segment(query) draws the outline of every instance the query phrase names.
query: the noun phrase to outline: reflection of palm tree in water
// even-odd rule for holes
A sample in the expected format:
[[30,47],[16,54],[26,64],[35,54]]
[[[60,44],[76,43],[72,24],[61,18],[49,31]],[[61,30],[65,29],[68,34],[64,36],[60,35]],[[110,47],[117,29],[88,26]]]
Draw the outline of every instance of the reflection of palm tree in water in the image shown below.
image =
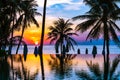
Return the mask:
[[29,72],[31,71],[29,70],[24,66],[23,57],[24,56],[20,55],[17,57],[14,56],[14,61],[20,63],[21,63],[21,67],[20,67],[16,69],[14,69],[15,76],[15,80],[19,79],[22,80],[35,80],[35,79],[39,72],[38,69],[33,73]]
[[9,73],[10,75],[10,67],[7,61],[7,58],[2,59],[0,56],[0,80],[9,80],[10,78]]
[[[105,80],[104,77],[104,69],[106,69],[105,66],[103,70],[101,70],[99,64],[97,63],[92,63],[92,61],[88,62],[89,61],[86,61],[88,68],[90,72],[89,72],[82,70],[78,72],[76,72],[77,75],[84,80],[84,79],[87,80]],[[115,73],[116,70],[118,66],[119,62],[120,61],[118,57],[116,57],[112,62],[111,66],[109,62],[109,66],[108,64],[109,68],[109,70],[106,76],[109,78],[106,80],[119,80],[120,74],[120,72]]]
[[70,72],[72,69],[71,65],[72,67],[72,60],[77,56],[74,54],[65,54],[63,59],[63,56],[61,54],[57,54],[55,55],[50,55],[51,59],[52,60],[49,60],[50,69],[55,71],[56,74],[60,75],[60,77],[64,77],[65,75],[69,76],[68,75],[70,76]]

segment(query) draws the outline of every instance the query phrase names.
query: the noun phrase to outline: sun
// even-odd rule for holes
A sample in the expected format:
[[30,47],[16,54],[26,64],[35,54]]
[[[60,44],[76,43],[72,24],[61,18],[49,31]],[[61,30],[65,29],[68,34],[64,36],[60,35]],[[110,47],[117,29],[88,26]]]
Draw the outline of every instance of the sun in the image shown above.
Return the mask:
[[38,41],[35,41],[35,45],[38,45]]

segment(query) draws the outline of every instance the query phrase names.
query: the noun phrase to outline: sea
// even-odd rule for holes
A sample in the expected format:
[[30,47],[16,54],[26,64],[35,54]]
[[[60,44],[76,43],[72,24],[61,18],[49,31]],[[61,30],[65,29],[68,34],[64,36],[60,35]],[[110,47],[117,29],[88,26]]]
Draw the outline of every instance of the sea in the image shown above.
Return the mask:
[[[97,49],[97,53],[96,57],[93,57],[92,53],[93,45],[83,45],[73,46],[75,47],[75,51],[71,50],[64,58],[64,60],[62,64],[60,64],[60,58],[57,56],[56,55],[54,47],[54,45],[44,45],[43,50],[44,54],[43,55],[43,61],[44,65],[42,64],[44,68],[43,73],[45,74],[44,76],[45,80],[103,80],[104,65],[104,61],[102,53],[103,46],[101,45],[96,45]],[[40,57],[33,54],[34,53],[35,45],[29,45],[28,48],[28,56],[27,54],[26,59],[25,61],[25,57],[22,55],[24,46],[20,46],[19,52],[18,53],[20,54],[15,54],[16,50],[17,47],[15,46],[13,47],[12,52],[12,57],[8,56],[7,59],[3,57],[0,57],[0,80],[10,80],[8,79],[15,80],[42,80],[42,73],[40,61]],[[109,57],[110,61],[109,65],[109,69],[113,69],[115,70],[113,75],[112,77],[113,79],[111,80],[120,80],[120,62],[118,65],[114,62],[118,62],[117,61],[120,56],[120,48],[115,45],[110,45],[110,55]],[[100,77],[99,77],[95,74],[93,74],[92,69],[94,68],[90,68],[90,65],[95,68],[94,70],[98,73],[100,73]],[[77,50],[80,49],[81,54],[77,54]],[[87,47],[88,51],[88,53],[86,56],[85,51]],[[93,79],[88,79],[88,77],[91,78]],[[87,77],[84,76],[87,75]],[[113,64],[114,63],[116,64]]]
[[[88,54],[91,54],[93,49],[93,45],[80,45],[76,46],[75,44],[74,49],[73,51],[72,49],[67,53],[70,54],[77,54],[77,50],[80,49],[80,53],[83,54],[85,54],[85,50],[88,49]],[[43,48],[43,53],[46,54],[55,54],[56,52],[55,53],[55,49],[54,45],[44,45]],[[115,45],[110,45],[109,49],[110,47],[110,54],[120,54],[120,47],[119,47]],[[35,45],[28,45],[28,53],[30,54],[34,53]],[[97,48],[97,54],[101,54],[103,49],[103,45],[95,45]],[[12,54],[15,54],[16,52],[17,46],[14,46],[12,49]],[[20,46],[19,51],[18,53],[21,54],[23,53],[23,50],[24,46]]]

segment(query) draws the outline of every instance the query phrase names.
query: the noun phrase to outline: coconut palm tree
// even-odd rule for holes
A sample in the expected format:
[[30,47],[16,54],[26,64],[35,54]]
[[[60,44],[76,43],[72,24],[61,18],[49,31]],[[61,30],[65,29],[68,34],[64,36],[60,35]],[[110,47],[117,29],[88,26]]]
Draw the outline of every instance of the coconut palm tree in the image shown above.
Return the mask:
[[41,71],[42,75],[42,80],[44,80],[45,79],[44,74],[44,70],[43,57],[43,46],[44,40],[44,36],[45,32],[44,34],[45,30],[45,25],[46,19],[45,21],[46,17],[46,12],[47,0],[44,0],[44,4],[43,13],[42,26],[41,37],[40,41],[40,45],[38,51],[40,59],[41,69],[42,73]]
[[36,9],[38,5],[37,5],[35,0],[28,0],[30,1],[26,0],[23,0],[21,3],[21,7],[22,13],[21,13],[19,18],[18,21],[20,23],[17,23],[22,25],[22,31],[21,38],[16,51],[16,55],[18,53],[19,47],[21,43],[22,37],[23,39],[24,30],[28,27],[29,27],[31,23],[34,23],[38,28],[39,26],[39,25],[35,18],[36,15],[42,15],[36,11],[38,10]]
[[54,22],[54,26],[50,26],[49,28],[50,32],[48,34],[48,39],[50,39],[50,44],[53,42],[55,42],[55,49],[57,54],[59,52],[59,48],[60,46],[61,54],[63,54],[65,52],[69,52],[69,50],[73,49],[74,51],[74,47],[73,44],[77,45],[75,44],[78,44],[76,42],[72,37],[73,35],[77,35],[74,31],[73,33],[73,29],[70,27],[73,25],[70,21],[69,23],[70,20],[65,21],[63,18],[58,18],[60,19]]
[[[83,32],[88,31],[86,30],[91,29],[87,37],[87,39],[91,39],[92,38],[97,39],[102,35],[103,35],[104,41],[103,45],[103,49],[104,61],[105,61],[104,65],[107,67],[105,71],[105,75],[107,75],[109,66],[108,67],[109,63],[109,44],[110,38],[112,38],[114,42],[118,45],[120,45],[120,42],[117,36],[116,31],[116,30],[120,31],[120,29],[115,23],[115,21],[119,19],[119,12],[120,10],[116,3],[115,3],[117,0],[112,1],[112,0],[107,1],[103,0],[84,0],[86,3],[87,4],[92,8],[84,15],[77,16],[73,18],[74,20],[79,19],[85,19],[85,21],[77,25],[76,30]],[[107,54],[105,57],[105,49],[106,47]],[[107,76],[106,79],[107,80]]]
[[[85,79],[90,80],[105,80],[103,74],[104,76],[104,69],[101,70],[99,64],[97,63],[92,63],[92,61],[88,62],[89,61],[86,61],[88,68],[90,72],[84,71],[85,70],[77,71],[76,73],[78,76],[84,80],[84,79],[87,80]],[[107,74],[108,79],[106,80],[119,80],[120,74],[120,72],[119,71],[115,73],[116,70],[118,66],[120,61],[118,56],[117,58],[116,56],[115,60],[114,58],[111,64],[111,66],[109,62],[109,67],[110,67],[108,71],[109,74]]]
[[[11,21],[9,17],[10,16],[8,10],[7,6],[8,7],[7,2],[5,5],[4,2],[6,1],[0,1],[0,50],[2,45],[6,45],[7,44],[7,40],[10,34],[6,34],[6,32],[8,32],[10,28]],[[4,35],[5,34],[7,35]]]
[[[10,0],[7,2],[9,7],[8,8],[11,22],[11,25],[9,25],[11,30],[10,34],[9,32],[11,38],[13,38],[14,32],[15,30],[19,28],[19,26],[16,26],[17,21],[16,23],[17,19],[17,14],[21,13],[20,12],[20,5],[21,1],[19,0],[15,1],[17,0]],[[12,41],[13,43],[12,39],[9,46],[9,54],[11,54],[12,46]]]

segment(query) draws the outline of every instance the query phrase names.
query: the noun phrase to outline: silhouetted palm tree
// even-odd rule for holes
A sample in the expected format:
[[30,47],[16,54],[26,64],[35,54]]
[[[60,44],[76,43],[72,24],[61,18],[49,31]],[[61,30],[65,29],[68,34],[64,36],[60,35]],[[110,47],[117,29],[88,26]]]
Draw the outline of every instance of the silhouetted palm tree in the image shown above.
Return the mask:
[[[8,7],[8,5],[6,1],[2,1],[2,0],[0,1],[0,50],[2,45],[6,45],[7,44],[7,40],[10,34],[6,34],[6,32],[8,32],[10,28],[11,21],[9,16],[10,16],[8,11],[9,9],[7,7]],[[6,34],[5,36],[4,34]],[[6,2],[4,3],[4,2]],[[5,4],[6,3],[6,4]]]
[[[104,60],[106,64],[104,65],[107,67],[105,72],[105,76],[108,72],[109,65],[108,67],[109,59],[109,44],[110,38],[112,38],[114,42],[118,45],[120,45],[120,42],[118,38],[115,30],[116,30],[120,31],[120,28],[116,25],[115,21],[119,19],[119,12],[120,10],[116,3],[117,0],[108,0],[110,1],[102,0],[84,0],[86,3],[87,4],[91,7],[90,11],[88,11],[85,15],[81,15],[73,18],[74,20],[79,19],[83,19],[81,20],[85,19],[85,21],[77,25],[76,30],[83,32],[88,31],[86,30],[91,29],[87,37],[88,40],[88,38],[91,39],[91,38],[98,39],[102,34],[104,39],[103,48]],[[106,48],[107,54],[105,58],[105,47],[106,45]],[[105,59],[106,57],[106,61]],[[107,80],[107,77],[106,78]]]
[[45,25],[46,19],[45,21],[46,17],[46,12],[47,0],[44,0],[44,4],[43,13],[42,26],[41,37],[40,41],[40,45],[38,49],[38,52],[40,57],[41,69],[42,73],[41,71],[42,75],[42,80],[44,80],[45,79],[44,74],[44,70],[43,57],[43,48],[44,40],[44,36],[45,32],[44,34],[45,30]]
[[[73,35],[77,35],[74,31],[73,33],[73,29],[70,27],[73,25],[70,21],[69,23],[69,20],[66,21],[62,18],[58,18],[60,19],[54,22],[54,26],[50,26],[49,28],[50,32],[48,34],[48,39],[50,39],[50,43],[54,42],[55,40],[55,49],[57,54],[59,51],[59,46],[60,48],[61,54],[63,54],[65,52],[69,52],[70,48],[71,49],[75,50],[74,49],[73,43],[74,44],[76,45],[77,43],[76,42],[72,37]],[[65,47],[65,51],[64,49]]]
[[[97,63],[92,63],[92,61],[90,61],[90,63],[86,61],[89,71],[89,72],[83,70],[79,71],[76,72],[77,75],[84,80],[84,79],[87,80],[85,79],[90,80],[105,80],[104,75],[103,77],[104,73],[104,67],[101,71],[99,64]],[[111,66],[109,62],[109,67],[108,74],[106,76],[108,77],[107,80],[119,80],[120,74],[120,72],[119,71],[115,73],[116,70],[120,61],[118,57],[114,58],[116,59],[113,59]]]
[[39,25],[35,18],[36,15],[42,15],[36,11],[38,10],[36,9],[38,5],[37,5],[35,0],[31,0],[27,1],[29,0],[24,0],[24,2],[23,0],[21,4],[24,4],[22,5],[21,6],[22,14],[21,12],[20,16],[18,20],[19,24],[23,25],[22,26],[22,31],[21,38],[16,51],[16,55],[18,52],[18,50],[21,43],[22,37],[23,39],[24,30],[28,27],[30,27],[30,24],[33,23],[38,27],[39,27]]
[[[7,2],[9,7],[8,8],[11,22],[12,23],[8,26],[10,26],[11,32],[9,33],[11,38],[13,38],[14,32],[16,30],[20,27],[16,26],[15,26],[17,22],[17,17],[18,17],[17,13],[18,15],[20,11],[20,7],[19,9],[21,1],[19,0],[15,1],[17,0],[10,0]],[[13,43],[12,39],[9,46],[9,54],[11,54],[12,46],[12,41]]]

